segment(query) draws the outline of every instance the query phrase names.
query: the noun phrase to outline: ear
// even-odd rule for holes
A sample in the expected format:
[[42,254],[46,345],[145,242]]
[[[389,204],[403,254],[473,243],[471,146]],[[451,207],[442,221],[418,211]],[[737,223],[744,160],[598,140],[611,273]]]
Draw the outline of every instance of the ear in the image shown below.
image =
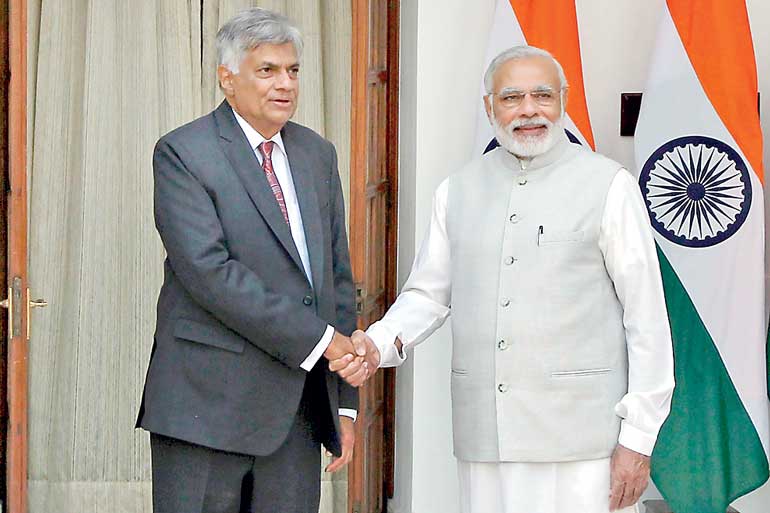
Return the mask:
[[232,82],[233,81],[234,73],[225,66],[220,64],[217,68],[217,74],[219,82],[220,88],[224,93],[226,97],[234,96],[234,90]]
[[563,103],[562,108],[565,113],[566,111],[568,102],[568,98],[569,88],[565,88],[562,95],[562,101]]
[[491,101],[491,97],[488,93],[487,95],[483,96],[483,100],[485,109],[488,119],[491,123],[493,118],[493,114]]

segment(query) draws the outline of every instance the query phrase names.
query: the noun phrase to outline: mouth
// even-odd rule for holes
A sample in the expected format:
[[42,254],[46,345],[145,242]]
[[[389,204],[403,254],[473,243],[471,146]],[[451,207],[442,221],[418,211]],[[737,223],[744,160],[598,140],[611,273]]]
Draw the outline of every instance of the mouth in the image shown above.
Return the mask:
[[547,132],[547,126],[542,124],[538,124],[534,125],[525,125],[513,128],[513,134],[527,137],[531,137],[543,135]]
[[294,102],[290,99],[274,99],[270,102],[277,106],[283,108],[287,108],[292,106]]

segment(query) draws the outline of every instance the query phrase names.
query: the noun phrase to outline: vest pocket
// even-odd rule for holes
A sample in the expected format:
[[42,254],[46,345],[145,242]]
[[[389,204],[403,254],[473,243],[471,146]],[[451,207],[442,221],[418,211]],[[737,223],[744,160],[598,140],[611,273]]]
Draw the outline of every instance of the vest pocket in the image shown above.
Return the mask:
[[581,377],[597,375],[606,374],[613,370],[609,368],[596,368],[594,369],[584,369],[561,371],[555,371],[551,373],[551,378]]
[[539,245],[543,245],[563,243],[569,243],[582,242],[585,238],[585,232],[582,230],[575,231],[559,230],[544,230],[539,236],[538,240]]

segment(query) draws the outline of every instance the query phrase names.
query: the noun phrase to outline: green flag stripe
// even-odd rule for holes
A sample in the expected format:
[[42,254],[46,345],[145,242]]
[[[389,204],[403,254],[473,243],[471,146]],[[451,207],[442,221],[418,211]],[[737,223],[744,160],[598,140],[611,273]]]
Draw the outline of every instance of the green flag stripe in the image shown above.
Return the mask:
[[729,503],[762,485],[769,477],[768,461],[757,432],[736,391],[729,375],[711,338],[681,282],[663,253],[657,248],[671,326],[674,349],[676,387],[674,391],[671,413],[661,430],[652,458],[652,476],[658,488],[675,513],[724,513]]

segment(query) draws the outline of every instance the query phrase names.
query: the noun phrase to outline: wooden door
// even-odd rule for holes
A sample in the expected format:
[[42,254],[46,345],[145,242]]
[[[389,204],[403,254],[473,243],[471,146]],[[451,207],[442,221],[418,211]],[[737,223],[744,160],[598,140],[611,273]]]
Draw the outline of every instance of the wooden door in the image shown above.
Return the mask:
[[[9,83],[4,78],[0,83],[0,170],[0,191],[6,192],[9,188],[8,171],[8,129]],[[0,7],[0,77],[9,77],[10,73],[9,64],[9,33],[8,0],[2,0]],[[7,267],[8,263],[7,252],[7,212],[7,194],[0,194],[0,283],[7,284]],[[8,337],[8,326],[6,316],[0,315],[0,329],[2,336],[0,346],[0,397],[6,397],[7,390],[6,355],[6,341]],[[0,436],[0,480],[4,483],[6,474],[6,436]],[[7,433],[7,401],[3,400],[0,404],[0,433]],[[0,487],[0,503],[6,504],[6,487]],[[6,297],[7,292],[1,292],[8,287],[0,287],[0,299]]]
[[7,295],[1,304],[7,311],[7,353],[3,355],[6,365],[7,422],[6,427],[5,463],[6,499],[3,510],[12,513],[27,513],[27,393],[29,324],[30,308],[38,305],[30,300],[27,285],[27,191],[26,150],[27,146],[26,79],[26,18],[27,8],[25,0],[6,0],[3,24],[7,29],[7,58],[5,70],[9,79],[4,98],[7,102],[3,112],[7,130],[6,134],[7,148],[5,196],[3,205],[6,215],[5,234],[7,244],[5,280],[7,284]]
[[[398,159],[398,25],[399,1],[385,0],[353,0],[351,168],[350,241],[353,270],[357,288],[358,326],[364,328],[381,317],[395,298],[396,260],[396,214]],[[354,460],[349,469],[348,509],[352,513],[380,513],[385,511],[385,497],[393,495],[394,415],[394,370],[380,371],[362,388],[359,415],[356,425],[356,446]]]

